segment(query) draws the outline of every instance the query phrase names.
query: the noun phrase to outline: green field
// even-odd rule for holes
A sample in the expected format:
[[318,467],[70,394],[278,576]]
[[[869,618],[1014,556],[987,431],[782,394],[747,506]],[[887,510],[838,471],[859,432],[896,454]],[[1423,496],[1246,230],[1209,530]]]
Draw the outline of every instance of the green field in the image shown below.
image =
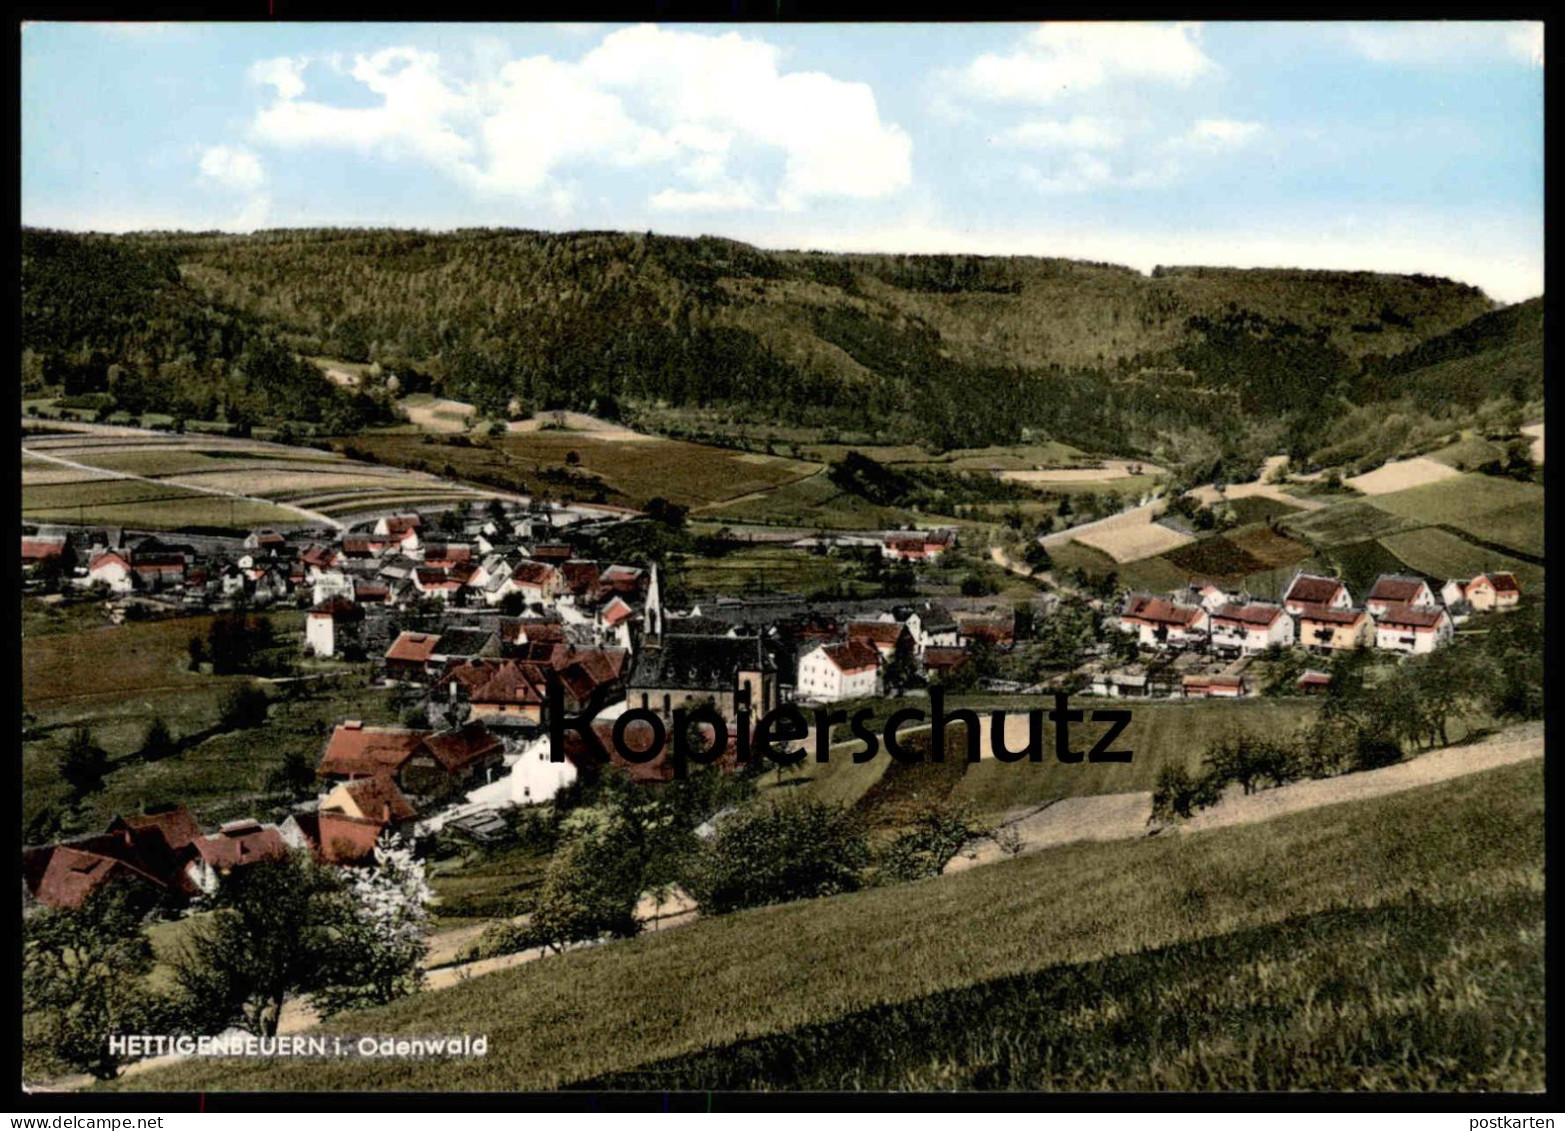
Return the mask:
[[[366,688],[359,673],[323,680],[296,695],[287,683],[269,687],[274,702],[264,730],[217,733],[221,699],[250,677],[191,673],[186,647],[190,637],[207,633],[211,617],[183,617],[113,626],[94,623],[86,605],[63,610],[24,609],[25,636],[22,659],[22,705],[34,718],[22,741],[23,824],[66,799],[57,764],[74,727],[87,726],[113,763],[104,791],[88,796],[79,819],[80,827],[97,832],[113,814],[168,800],[189,804],[198,817],[211,822],[247,814],[269,774],[294,749],[316,758],[331,726],[345,716],[394,721],[386,691]],[[184,747],[171,757],[149,764],[133,757],[152,718],[161,717]],[[280,649],[292,650],[302,631],[303,613],[291,610],[268,614]],[[301,663],[301,674],[347,671],[347,664],[313,660]]]
[[1544,489],[1536,484],[1477,474],[1468,474],[1374,498],[1373,506],[1392,515],[1430,525],[1450,525],[1477,538],[1533,555],[1544,554]]
[[1447,579],[1470,577],[1478,573],[1496,571],[1514,573],[1526,591],[1537,591],[1545,582],[1544,568],[1474,544],[1448,531],[1433,526],[1381,538],[1381,543],[1414,571],[1442,582]]
[[763,493],[705,507],[702,516],[717,521],[796,527],[802,530],[883,529],[914,522],[919,516],[903,509],[877,506],[858,496],[844,492],[822,473],[803,478]]
[[[520,1090],[569,1086],[698,1056],[639,1086],[696,1086],[718,1074],[731,1087],[930,1087],[1179,1087],[1539,1089],[1543,1080],[1543,797],[1540,761],[1375,799],[1332,806],[1256,825],[1117,843],[1072,845],[927,881],[748,911],[528,964],[326,1023],[326,1032],[394,1034],[487,1033],[489,1056],[462,1060],[196,1061],[123,1079],[116,1088],[158,1090]],[[864,1030],[866,1010],[899,1010],[887,1030]],[[782,1053],[757,1060],[736,1044],[763,1040]],[[699,994],[688,976],[647,976],[688,968],[699,962]],[[864,1036],[848,1044],[834,1023]]]
[[1233,511],[1240,526],[1268,522],[1272,519],[1300,513],[1301,508],[1268,496],[1249,496],[1228,500],[1225,505]]
[[1368,540],[1340,543],[1323,552],[1322,558],[1328,563],[1329,572],[1341,577],[1357,601],[1362,601],[1379,576],[1386,573],[1408,573],[1410,566],[1388,546],[1390,539]]
[[1189,573],[1159,556],[1147,558],[1127,563],[1119,563],[1105,553],[1072,540],[1064,545],[1050,548],[1049,552],[1055,573],[1078,568],[1092,577],[1102,577],[1112,573],[1116,575],[1120,585],[1128,589],[1158,592],[1179,586],[1191,579]]
[[870,594],[878,590],[869,582],[858,583],[853,580],[858,572],[857,567],[845,559],[785,547],[761,545],[736,549],[716,558],[691,557],[683,561],[676,574],[679,583],[693,594],[719,595],[741,595],[747,593],[792,593],[809,594],[833,588],[842,580],[849,588]]
[[[464,443],[435,442],[425,433],[378,430],[343,441],[383,463],[444,474],[447,464],[457,477],[510,489],[554,496],[590,497],[600,485],[604,502],[639,507],[656,496],[686,507],[696,507],[774,488],[817,471],[817,464],[673,440],[606,440],[585,431],[549,430],[514,432]],[[546,473],[559,476],[570,474],[579,486],[544,477]]]
[[1287,519],[1284,524],[1286,531],[1319,547],[1329,547],[1345,542],[1355,542],[1410,528],[1426,520],[1414,516],[1410,518],[1401,517],[1362,499],[1350,499],[1333,503],[1327,507]]

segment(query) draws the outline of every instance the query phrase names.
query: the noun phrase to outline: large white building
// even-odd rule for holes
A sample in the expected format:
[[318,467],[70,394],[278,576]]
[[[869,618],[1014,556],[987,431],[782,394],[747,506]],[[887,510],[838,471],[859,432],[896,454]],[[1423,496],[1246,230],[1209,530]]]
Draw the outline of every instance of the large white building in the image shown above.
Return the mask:
[[802,655],[798,666],[795,693],[799,699],[825,703],[876,695],[880,655],[874,646],[859,640],[852,640],[845,643],[820,645]]

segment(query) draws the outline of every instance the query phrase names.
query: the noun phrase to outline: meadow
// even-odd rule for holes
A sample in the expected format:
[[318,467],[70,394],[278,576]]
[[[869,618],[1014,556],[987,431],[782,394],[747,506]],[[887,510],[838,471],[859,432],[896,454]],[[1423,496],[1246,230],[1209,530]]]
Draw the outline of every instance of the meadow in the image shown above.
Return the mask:
[[1530,555],[1542,556],[1544,539],[1544,489],[1540,485],[1491,476],[1468,473],[1438,482],[1378,496],[1372,505],[1392,515],[1425,524],[1450,526],[1475,538]]
[[[331,726],[348,716],[389,723],[397,718],[388,691],[366,688],[360,670],[332,661],[300,660],[300,674],[329,677],[305,683],[271,683],[242,675],[222,676],[189,671],[187,645],[191,637],[207,633],[211,617],[182,617],[112,626],[94,622],[83,605],[75,612],[24,611],[25,646],[22,657],[22,707],[33,717],[24,729],[22,748],[24,825],[67,800],[57,763],[74,728],[85,725],[112,761],[103,791],[88,795],[75,819],[82,829],[98,831],[113,815],[163,801],[183,802],[207,823],[251,813],[256,804],[271,802],[265,779],[294,751],[316,760]],[[264,730],[227,732],[219,728],[222,699],[234,689],[252,683],[266,688],[274,701]],[[148,723],[162,717],[180,746],[176,753],[153,763],[135,757]],[[303,613],[289,610],[268,614],[280,650],[293,651],[302,628]]]
[[[469,1060],[192,1062],[123,1079],[114,1088],[161,1090],[537,1089],[576,1085],[786,1087],[929,1086],[1383,1088],[1540,1088],[1543,1084],[1543,793],[1539,761],[1362,802],[1346,803],[1255,825],[1105,844],[1073,844],[945,877],[698,920],[689,926],[545,959],[327,1022],[325,1032],[405,1034],[468,1031],[488,1034],[490,1055]],[[699,967],[700,994],[680,971]],[[1080,1056],[1058,1056],[1059,1041]]]

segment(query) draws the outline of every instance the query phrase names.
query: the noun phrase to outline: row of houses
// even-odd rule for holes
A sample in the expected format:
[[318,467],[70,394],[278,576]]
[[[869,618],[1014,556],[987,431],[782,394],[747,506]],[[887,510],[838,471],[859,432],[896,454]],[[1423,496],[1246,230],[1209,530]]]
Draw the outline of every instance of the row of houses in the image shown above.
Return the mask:
[[1438,595],[1424,578],[1389,574],[1379,576],[1360,606],[1340,579],[1300,572],[1292,579],[1280,603],[1258,602],[1207,583],[1170,595],[1131,594],[1117,618],[1120,629],[1136,635],[1139,644],[1150,649],[1206,649],[1220,654],[1249,655],[1272,648],[1297,646],[1321,654],[1367,647],[1408,654],[1427,654],[1451,639],[1455,625],[1473,612],[1515,607],[1521,590],[1513,575],[1500,573],[1447,582]]

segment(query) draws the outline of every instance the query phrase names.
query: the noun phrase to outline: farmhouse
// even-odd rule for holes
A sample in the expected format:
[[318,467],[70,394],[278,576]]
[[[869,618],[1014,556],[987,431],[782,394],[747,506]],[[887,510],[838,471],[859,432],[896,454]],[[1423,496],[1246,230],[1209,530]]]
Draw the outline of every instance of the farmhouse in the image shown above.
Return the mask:
[[388,776],[407,797],[444,798],[459,790],[488,781],[503,762],[504,744],[476,720],[454,730],[436,733],[387,727],[366,727],[357,720],[348,720],[334,729],[317,772],[322,778],[335,783],[376,776]]
[[1309,650],[1317,652],[1348,651],[1370,644],[1374,635],[1373,621],[1364,609],[1311,606],[1303,609],[1296,617],[1298,643]]
[[243,819],[223,824],[217,833],[194,842],[198,857],[194,865],[195,881],[202,890],[209,893],[215,891],[221,881],[237,869],[286,855],[287,846],[276,826],[263,824],[255,820]]
[[1337,579],[1299,572],[1293,578],[1283,599],[1283,604],[1289,613],[1296,616],[1303,612],[1316,609],[1347,609],[1351,607],[1351,596],[1346,587]]
[[1446,609],[1439,607],[1425,607],[1409,605],[1389,605],[1376,619],[1376,633],[1375,644],[1377,648],[1413,654],[1426,654],[1448,641],[1453,633],[1452,620]]
[[877,678],[881,654],[874,646],[862,640],[851,639],[845,643],[817,645],[800,657],[796,681],[796,695],[803,700],[823,703],[871,696],[877,693]]
[[1211,643],[1215,650],[1251,654],[1263,651],[1272,646],[1288,646],[1294,642],[1294,617],[1284,607],[1263,603],[1253,603],[1246,605],[1223,604],[1210,614]]
[[388,679],[410,682],[421,682],[434,673],[432,661],[439,638],[438,634],[412,631],[401,632],[385,654],[385,666]]
[[1437,606],[1436,598],[1426,581],[1421,578],[1403,575],[1383,574],[1377,578],[1366,599],[1365,606],[1371,615],[1379,619],[1390,609],[1396,606],[1410,606],[1415,608],[1432,609]]
[[1442,590],[1442,597],[1447,605],[1455,605],[1464,603],[1474,611],[1481,612],[1514,607],[1520,599],[1520,587],[1513,574],[1507,573],[1479,574],[1471,579],[1455,579],[1448,581]]
[[947,528],[907,532],[896,532],[887,536],[881,545],[883,558],[900,561],[935,561],[947,550],[956,544],[955,532]]
[[498,590],[500,597],[513,593],[520,593],[529,605],[552,605],[560,593],[563,585],[562,575],[557,567],[538,560],[524,560],[514,568],[507,583]]
[[465,700],[470,703],[471,717],[477,719],[513,718],[536,724],[540,723],[546,699],[544,676],[536,667],[513,660],[476,659],[454,665],[439,681],[435,690],[452,700]]
[[1203,607],[1178,605],[1163,599],[1144,594],[1131,596],[1117,623],[1123,631],[1136,633],[1140,646],[1152,648],[1185,645],[1200,645],[1206,641],[1210,625],[1210,615]]
[[106,550],[93,554],[89,560],[87,576],[89,584],[101,582],[107,585],[112,592],[121,593],[131,592],[135,585],[135,577],[128,555],[116,550]]
[[58,562],[65,560],[68,544],[67,540],[63,535],[51,536],[36,535],[30,536],[23,534],[21,541],[21,564],[25,567],[37,566],[47,562]]

